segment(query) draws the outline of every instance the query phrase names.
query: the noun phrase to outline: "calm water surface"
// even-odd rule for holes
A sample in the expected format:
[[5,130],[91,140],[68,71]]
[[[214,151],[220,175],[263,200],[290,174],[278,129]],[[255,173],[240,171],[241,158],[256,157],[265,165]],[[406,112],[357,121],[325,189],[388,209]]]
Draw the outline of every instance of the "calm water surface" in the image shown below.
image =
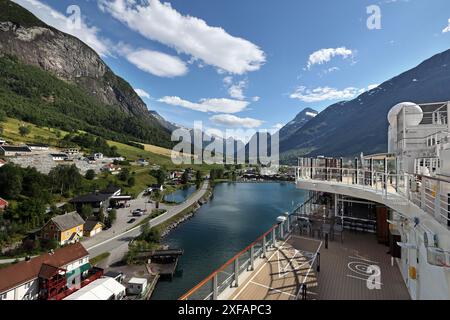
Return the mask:
[[196,191],[196,186],[187,186],[189,187],[181,188],[171,193],[164,196],[164,200],[170,202],[177,203],[181,203],[185,201],[190,195]]
[[283,212],[290,211],[305,199],[306,191],[297,189],[293,183],[224,183],[216,185],[213,198],[199,209],[194,217],[173,230],[163,242],[173,247],[184,248],[184,254],[179,261],[179,268],[183,270],[182,276],[176,277],[171,281],[159,281],[152,299],[176,299],[194,286],[270,228],[276,222],[276,218]]

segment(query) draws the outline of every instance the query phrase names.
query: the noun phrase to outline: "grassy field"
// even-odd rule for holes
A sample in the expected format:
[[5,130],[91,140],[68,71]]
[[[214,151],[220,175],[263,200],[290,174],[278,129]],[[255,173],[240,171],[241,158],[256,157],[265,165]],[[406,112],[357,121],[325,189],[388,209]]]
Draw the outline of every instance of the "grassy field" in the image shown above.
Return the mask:
[[[36,125],[26,122],[11,118],[8,117],[6,121],[1,123],[4,129],[1,137],[6,140],[12,144],[35,143],[45,143],[51,145],[56,145],[59,139],[65,136],[67,132],[59,130],[60,134],[60,138],[57,137],[57,130],[47,127],[37,127]],[[31,133],[24,137],[19,134],[19,126],[29,126]]]

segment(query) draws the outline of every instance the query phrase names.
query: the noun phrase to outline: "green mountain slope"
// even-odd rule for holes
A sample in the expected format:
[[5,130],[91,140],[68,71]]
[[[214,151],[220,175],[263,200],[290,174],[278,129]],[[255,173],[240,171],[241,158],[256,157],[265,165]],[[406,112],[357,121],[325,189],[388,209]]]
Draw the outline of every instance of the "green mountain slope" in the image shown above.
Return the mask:
[[166,147],[172,146],[169,131],[161,125],[157,119],[150,114],[144,102],[135,92],[128,82],[114,74],[95,51],[78,39],[47,25],[25,9],[8,0],[0,0],[0,57],[1,61],[0,98],[0,107],[6,110],[9,116],[15,117],[39,124],[44,124],[67,130],[76,129],[88,131],[110,139],[126,142],[131,139]]

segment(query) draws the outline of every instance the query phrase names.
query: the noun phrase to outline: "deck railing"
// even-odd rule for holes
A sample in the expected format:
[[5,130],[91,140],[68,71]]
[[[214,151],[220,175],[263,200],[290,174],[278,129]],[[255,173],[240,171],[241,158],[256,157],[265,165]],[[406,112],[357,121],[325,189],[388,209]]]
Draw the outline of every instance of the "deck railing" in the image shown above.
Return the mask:
[[285,221],[274,225],[243,250],[238,253],[224,264],[181,297],[180,300],[217,300],[220,294],[224,293],[225,290],[230,289],[237,288],[242,285],[243,279],[242,274],[247,271],[253,271],[258,263],[263,259],[267,259],[268,250],[279,245],[282,240],[286,239],[291,230],[294,223],[298,218],[298,214],[305,212],[311,208],[310,203],[314,202],[312,197],[297,207],[287,217]]
[[396,201],[403,201],[407,204],[411,202],[433,217],[440,223],[448,228],[450,227],[450,180],[416,174],[396,174],[359,169],[349,168],[323,167],[299,166],[296,170],[296,182],[308,180],[351,185],[380,194],[387,198],[397,196]]

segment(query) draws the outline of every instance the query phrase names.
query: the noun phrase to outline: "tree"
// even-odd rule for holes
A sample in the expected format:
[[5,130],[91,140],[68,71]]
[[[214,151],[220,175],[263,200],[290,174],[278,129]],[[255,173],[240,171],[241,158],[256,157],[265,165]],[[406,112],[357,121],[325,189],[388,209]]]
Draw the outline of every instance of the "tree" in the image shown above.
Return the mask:
[[105,224],[109,227],[111,227],[115,222],[117,218],[117,213],[116,209],[112,209],[109,213]]
[[93,211],[92,206],[90,205],[84,205],[81,207],[81,211],[80,214],[83,219],[86,219],[92,215]]
[[200,183],[201,182],[203,178],[200,170],[199,169],[196,173],[196,179],[197,183]]
[[29,126],[20,126],[19,128],[19,132],[22,137],[24,137],[28,135],[31,131]]
[[150,175],[151,175],[157,179],[157,183],[162,185],[163,184],[164,184],[167,174],[165,170],[159,169],[157,170],[152,170],[150,171]]
[[181,183],[183,184],[187,184],[189,180],[189,175],[188,170],[185,170],[182,175],[181,178]]
[[127,181],[130,175],[130,173],[128,168],[123,168],[119,174],[118,177],[121,181]]
[[4,110],[0,110],[0,122],[2,122],[6,120],[6,112]]
[[129,187],[133,187],[135,184],[135,177],[132,176],[128,178],[128,185]]
[[96,174],[94,170],[93,169],[89,169],[89,171],[88,169],[85,175],[85,178],[88,180],[93,180],[96,176]]
[[103,208],[100,208],[99,212],[98,213],[98,219],[101,223],[105,223],[105,218],[106,220]]

